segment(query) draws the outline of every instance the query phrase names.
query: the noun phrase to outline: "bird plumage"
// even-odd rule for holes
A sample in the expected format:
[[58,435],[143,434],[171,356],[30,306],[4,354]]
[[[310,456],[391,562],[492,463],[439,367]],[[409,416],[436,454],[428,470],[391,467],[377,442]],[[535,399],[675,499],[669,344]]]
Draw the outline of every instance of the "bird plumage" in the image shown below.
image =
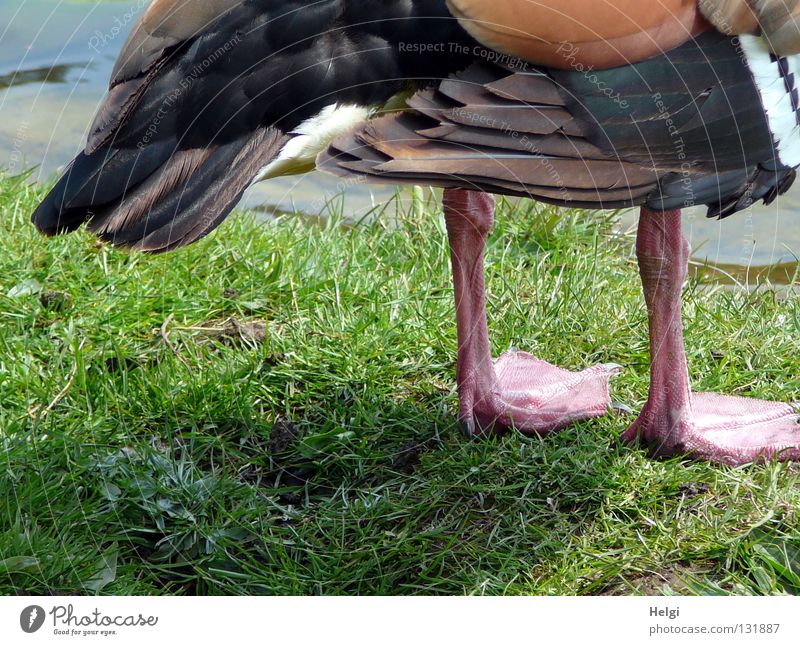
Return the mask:
[[[108,95],[93,123],[87,145],[34,214],[33,221],[41,231],[51,234],[73,230],[83,223],[107,241],[148,251],[164,251],[192,242],[211,231],[230,212],[246,188],[303,132],[303,124],[323,122],[318,117],[343,106],[378,108],[399,93],[466,66],[474,42],[449,16],[443,0],[403,0],[390,2],[334,0],[268,2],[220,0],[207,4],[184,0],[156,0],[134,28],[116,64]],[[437,48],[441,38],[460,47]],[[412,42],[420,44],[425,52],[402,46]],[[340,132],[332,127],[328,139]],[[316,144],[316,153],[327,141]]]
[[485,45],[510,55],[551,67],[566,69],[571,65],[559,46],[569,42],[576,50],[573,60],[592,65],[597,69],[634,63],[665,52],[684,43],[687,39],[713,27],[726,35],[754,34],[763,36],[769,43],[772,51],[780,56],[800,54],[800,0],[660,0],[656,3],[637,0],[573,0],[567,4],[560,0],[447,0],[452,12],[470,34]]
[[[133,29],[115,65],[107,96],[94,119],[86,146],[32,217],[39,230],[49,234],[73,230],[82,224],[112,243],[155,252],[190,243],[217,227],[253,180],[310,169],[313,156],[332,139],[379,111],[393,96],[419,91],[409,104],[417,111],[391,125],[393,137],[405,126],[416,155],[427,144],[427,160],[414,170],[408,151],[394,150],[394,173],[371,172],[381,179],[467,185],[576,205],[615,206],[641,203],[666,208],[677,202],[709,203],[713,214],[726,215],[762,198],[771,199],[790,184],[798,158],[795,127],[787,132],[788,107],[797,104],[792,64],[767,52],[735,57],[730,40],[711,30],[710,20],[729,30],[758,31],[758,17],[784,47],[797,2],[777,6],[766,0],[743,5],[743,0],[665,0],[655,8],[638,0],[579,1],[567,11],[556,1],[499,0],[489,3],[466,0],[269,0],[155,0]],[[480,25],[507,32],[511,19],[526,42],[555,46],[561,70],[493,53],[464,30],[481,37]],[[630,65],[602,71],[603,56],[585,65],[592,37],[611,45]],[[473,119],[499,119],[526,136],[528,147]],[[659,50],[671,47],[678,33],[685,44],[653,57],[639,46],[645,41]],[[496,178],[474,173],[480,155],[494,158],[483,167],[498,169]],[[673,113],[685,148],[663,126]],[[374,141],[385,126],[383,121],[367,125]],[[782,69],[785,73],[775,84],[768,80]],[[661,107],[652,99],[654,92],[665,98]],[[547,174],[562,178],[559,187]],[[670,29],[678,19],[685,28]]]
[[[657,3],[638,0],[572,0],[567,4],[560,0],[495,0],[491,3],[480,0],[448,0],[451,11],[472,36],[489,47],[515,57],[554,68],[568,69],[575,64],[591,65],[596,69],[614,67],[632,63],[660,54],[681,44],[691,37],[709,29],[708,23],[698,8],[696,0],[661,0]],[[567,56],[562,46],[566,43],[572,45]]]
[[[371,122],[335,141],[319,162],[321,167],[341,174],[357,173],[380,182],[432,183],[448,187],[477,188],[491,192],[526,196],[561,205],[597,208],[615,208],[644,205],[653,210],[665,210],[698,204],[709,204],[709,214],[722,217],[786,190],[794,180],[795,152],[800,134],[783,81],[777,90],[793,123],[782,130],[786,136],[780,142],[774,134],[756,80],[736,40],[711,30],[665,54],[627,67],[602,71],[556,70],[532,67],[523,71],[480,63],[410,100],[416,114],[393,114]],[[779,78],[781,63],[766,52],[761,60]]]

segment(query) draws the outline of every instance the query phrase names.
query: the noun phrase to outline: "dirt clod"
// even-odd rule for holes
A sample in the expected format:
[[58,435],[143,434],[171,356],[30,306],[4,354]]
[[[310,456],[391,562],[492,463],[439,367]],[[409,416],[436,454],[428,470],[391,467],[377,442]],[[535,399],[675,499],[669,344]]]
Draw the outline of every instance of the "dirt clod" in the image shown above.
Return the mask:
[[40,296],[40,303],[47,310],[59,312],[72,308],[72,298],[69,293],[53,290],[49,290],[43,292]]
[[124,371],[129,371],[140,367],[140,364],[134,359],[127,357],[120,357],[114,356],[106,359],[104,364],[107,372],[112,374]]
[[598,595],[621,596],[637,595],[650,596],[660,596],[666,594],[685,594],[688,588],[687,582],[696,579],[702,579],[710,572],[710,568],[700,564],[680,563],[674,563],[656,571],[650,571],[625,576],[604,588]]
[[678,489],[679,495],[685,499],[692,499],[701,496],[710,490],[710,486],[706,484],[697,482],[688,482],[690,483],[681,484]]
[[279,454],[285,452],[296,443],[300,436],[300,430],[298,426],[290,420],[284,418],[280,418],[276,420],[271,431],[268,447],[270,454]]
[[391,464],[393,469],[403,473],[410,474],[414,472],[416,466],[419,462],[422,455],[426,448],[425,444],[412,441],[404,446],[400,451],[393,456]]
[[303,504],[304,498],[301,494],[297,493],[288,493],[279,495],[279,502],[283,505],[299,506]]
[[221,323],[207,329],[207,334],[209,338],[225,344],[239,346],[241,345],[253,347],[263,344],[267,338],[267,325],[261,320],[241,321],[233,317]]

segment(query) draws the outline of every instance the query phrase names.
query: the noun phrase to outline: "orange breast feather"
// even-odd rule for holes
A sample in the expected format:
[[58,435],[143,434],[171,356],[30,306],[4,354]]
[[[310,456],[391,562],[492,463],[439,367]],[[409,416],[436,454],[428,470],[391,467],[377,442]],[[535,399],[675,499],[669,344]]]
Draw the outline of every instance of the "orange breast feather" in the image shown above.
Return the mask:
[[448,0],[451,11],[478,41],[489,47],[524,60],[564,69],[580,65],[606,68],[634,62],[654,56],[680,45],[692,36],[711,28],[700,11],[696,0],[491,0]]

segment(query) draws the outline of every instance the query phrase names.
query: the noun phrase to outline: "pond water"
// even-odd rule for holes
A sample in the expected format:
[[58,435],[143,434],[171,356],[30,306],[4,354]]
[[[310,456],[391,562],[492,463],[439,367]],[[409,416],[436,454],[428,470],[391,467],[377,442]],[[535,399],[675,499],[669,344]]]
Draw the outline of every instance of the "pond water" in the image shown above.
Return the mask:
[[[92,116],[103,96],[113,62],[133,22],[149,2],[143,0],[1,0],[0,5],[0,166],[14,173],[35,166],[34,179],[49,180],[81,147]],[[684,223],[698,263],[711,265],[709,276],[715,275],[723,282],[756,283],[768,277],[774,283],[786,283],[794,275],[800,255],[800,186],[768,207],[757,207],[722,222],[707,220],[700,210],[688,211]],[[316,215],[328,199],[340,199],[346,214],[354,219],[395,195],[395,188],[354,185],[344,186],[341,180],[318,173],[272,180],[248,191],[243,203],[266,213],[300,211]],[[624,213],[621,220],[623,228],[634,225],[635,214]]]

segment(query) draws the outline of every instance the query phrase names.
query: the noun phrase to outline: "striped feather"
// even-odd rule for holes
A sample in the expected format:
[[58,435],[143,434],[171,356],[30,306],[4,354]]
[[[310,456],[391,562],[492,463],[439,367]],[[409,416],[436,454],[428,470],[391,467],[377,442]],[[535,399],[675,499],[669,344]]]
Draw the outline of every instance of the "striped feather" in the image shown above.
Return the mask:
[[[612,208],[642,204],[654,210],[668,210],[696,204],[708,204],[710,216],[724,217],[761,199],[770,200],[790,186],[795,176],[772,136],[757,85],[734,41],[712,31],[663,56],[619,69],[587,73],[538,69],[527,73],[479,64],[408,101],[416,113],[384,116],[338,140],[317,161],[322,168],[338,174],[357,173],[380,182],[429,183],[446,187],[469,186],[500,193],[527,196],[564,205]],[[792,101],[784,89],[783,106]]]

